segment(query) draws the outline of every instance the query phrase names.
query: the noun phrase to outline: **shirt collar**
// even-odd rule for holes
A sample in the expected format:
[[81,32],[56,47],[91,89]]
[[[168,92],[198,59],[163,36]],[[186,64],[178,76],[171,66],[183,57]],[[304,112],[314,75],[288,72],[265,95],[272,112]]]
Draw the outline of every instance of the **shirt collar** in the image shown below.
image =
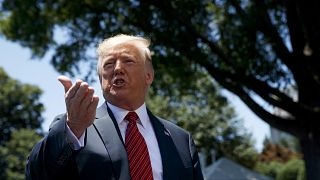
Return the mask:
[[[109,107],[113,114],[119,126],[122,122],[123,122],[125,117],[130,111],[126,110],[127,109],[120,108],[111,104],[112,103],[107,102],[107,106]],[[148,126],[150,120],[148,115],[147,112],[145,103],[144,103],[137,109],[133,111],[136,112],[139,118],[138,123],[140,123],[143,127],[147,127],[147,124]]]

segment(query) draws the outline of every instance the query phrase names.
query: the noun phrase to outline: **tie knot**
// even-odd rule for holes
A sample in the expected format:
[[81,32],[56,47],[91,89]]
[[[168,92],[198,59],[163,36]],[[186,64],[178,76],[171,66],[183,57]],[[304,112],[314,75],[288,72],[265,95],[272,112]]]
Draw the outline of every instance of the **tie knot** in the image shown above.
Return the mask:
[[128,121],[130,122],[128,123],[136,123],[136,122],[139,118],[137,114],[134,112],[129,112],[125,117],[124,119]]

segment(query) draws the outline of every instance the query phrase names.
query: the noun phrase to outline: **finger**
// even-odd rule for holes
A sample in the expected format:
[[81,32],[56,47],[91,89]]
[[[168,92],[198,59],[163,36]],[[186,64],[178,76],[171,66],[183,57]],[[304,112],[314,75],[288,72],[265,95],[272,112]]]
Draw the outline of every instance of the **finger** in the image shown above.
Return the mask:
[[88,87],[88,91],[86,93],[84,98],[81,103],[81,107],[85,108],[87,110],[89,105],[90,105],[91,102],[94,94],[94,90],[93,87]]
[[64,87],[65,93],[71,88],[72,84],[71,80],[67,77],[65,76],[58,76],[58,78],[57,78],[61,83]]
[[66,98],[70,99],[74,97],[80,87],[80,86],[82,82],[82,80],[78,80],[80,79],[76,80],[76,82],[69,90],[66,94]]
[[96,109],[99,101],[99,97],[97,95],[93,95],[92,101],[91,102],[88,108],[89,113],[90,112],[94,112]]
[[81,101],[83,101],[88,90],[88,86],[89,87],[87,83],[86,82],[82,82],[79,87],[77,92],[76,93],[74,97],[74,101],[75,103],[80,105]]

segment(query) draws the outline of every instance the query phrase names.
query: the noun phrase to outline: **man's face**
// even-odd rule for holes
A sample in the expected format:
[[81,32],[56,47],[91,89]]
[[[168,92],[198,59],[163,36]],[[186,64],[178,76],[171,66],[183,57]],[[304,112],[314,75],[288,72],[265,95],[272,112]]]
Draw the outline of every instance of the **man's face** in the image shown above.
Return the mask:
[[130,110],[134,110],[139,107],[143,104],[145,100],[145,96],[148,88],[151,84],[153,80],[153,73],[150,66],[145,62],[144,58],[140,52],[139,52],[138,48],[131,44],[121,44],[109,49],[107,55],[101,59],[100,75],[102,88],[105,99],[112,104],[125,109]]

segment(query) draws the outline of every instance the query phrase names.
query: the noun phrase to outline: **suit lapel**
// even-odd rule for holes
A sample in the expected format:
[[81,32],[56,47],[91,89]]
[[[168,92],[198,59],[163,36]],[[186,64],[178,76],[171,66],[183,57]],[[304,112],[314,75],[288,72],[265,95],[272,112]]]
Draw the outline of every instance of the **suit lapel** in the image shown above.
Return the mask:
[[156,135],[159,147],[162,161],[163,171],[163,179],[179,179],[178,172],[180,172],[181,164],[181,160],[175,145],[174,144],[169,130],[165,128],[165,127],[161,121],[157,118],[148,110],[148,114]]
[[[124,147],[124,143],[121,137],[120,131],[116,121],[111,111],[105,103],[97,109],[96,118],[94,125],[99,135],[103,141],[110,158],[112,162],[113,169],[115,173],[116,179],[125,180],[131,179],[130,178],[128,160],[126,151]],[[182,171],[182,163],[179,154],[175,145],[172,139],[171,134],[169,130],[165,128],[164,124],[157,118],[148,110],[148,114],[153,127],[155,132],[159,147],[162,161],[163,171],[163,179],[179,179],[178,172]]]
[[130,179],[128,161],[126,150],[125,150],[123,141],[121,137],[120,131],[116,121],[111,111],[107,106],[108,105],[104,104],[98,108],[96,114],[96,119],[94,123],[95,128],[96,128],[99,135],[102,139],[112,162],[113,169],[115,173],[116,179]]

